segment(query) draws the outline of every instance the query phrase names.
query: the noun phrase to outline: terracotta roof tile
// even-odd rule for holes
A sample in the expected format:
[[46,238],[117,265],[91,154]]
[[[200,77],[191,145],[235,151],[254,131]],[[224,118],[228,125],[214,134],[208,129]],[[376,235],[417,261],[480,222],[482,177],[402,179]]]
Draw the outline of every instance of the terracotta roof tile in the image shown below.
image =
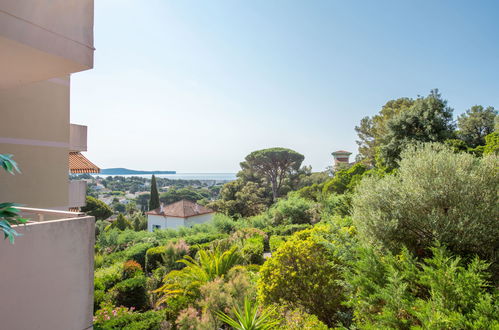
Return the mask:
[[164,206],[148,212],[146,214],[185,218],[210,213],[214,213],[214,211],[208,208],[188,200],[183,200]]
[[69,167],[70,173],[76,174],[77,173],[100,173],[100,168],[98,167],[90,161],[79,152],[70,152],[69,155]]

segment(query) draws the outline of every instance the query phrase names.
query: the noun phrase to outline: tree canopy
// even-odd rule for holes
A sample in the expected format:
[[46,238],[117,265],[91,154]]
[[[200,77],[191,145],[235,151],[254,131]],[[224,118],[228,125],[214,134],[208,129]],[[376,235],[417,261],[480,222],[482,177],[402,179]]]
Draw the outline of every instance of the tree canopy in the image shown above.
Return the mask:
[[285,148],[276,147],[254,151],[245,157],[245,164],[240,164],[243,168],[247,167],[256,174],[265,177],[270,184],[274,202],[279,196],[280,188],[281,188],[284,180],[287,176],[298,171],[304,159],[303,155],[293,150]]
[[443,142],[453,136],[454,132],[454,124],[452,119],[453,109],[447,106],[447,101],[442,98],[437,89],[431,91],[427,97],[419,97],[409,109],[398,114],[388,121],[386,132],[382,138],[377,156],[380,164],[390,169],[397,167],[397,163],[400,158],[400,153],[409,145],[420,142]]
[[463,114],[458,117],[458,135],[469,147],[475,147],[485,144],[485,136],[492,133],[494,130],[495,119],[498,114],[497,110],[490,106],[486,108],[480,105],[474,105]]
[[86,213],[89,215],[93,216],[98,220],[104,220],[111,216],[113,213],[112,209],[106,204],[103,202],[93,197],[87,195],[86,200],[86,204],[85,206],[81,208],[81,211]]

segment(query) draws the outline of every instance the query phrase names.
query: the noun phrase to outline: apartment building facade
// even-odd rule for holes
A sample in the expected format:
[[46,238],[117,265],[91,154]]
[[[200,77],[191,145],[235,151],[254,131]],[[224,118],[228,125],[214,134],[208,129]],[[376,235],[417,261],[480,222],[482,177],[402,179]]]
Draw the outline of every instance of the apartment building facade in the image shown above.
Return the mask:
[[[73,163],[82,164],[76,160],[85,158],[80,152],[86,151],[86,126],[70,124],[70,98],[71,74],[93,68],[93,0],[35,0],[31,1],[1,0],[0,5],[0,153],[13,155],[22,173],[14,175],[0,172],[0,202],[15,202],[24,205],[23,212],[33,220],[16,230],[24,235],[18,237],[13,245],[4,240],[0,246],[0,288],[3,303],[0,312],[1,327],[7,329],[87,329],[92,327],[94,218],[68,211],[84,205],[85,189],[82,183],[70,183],[68,179],[70,168],[70,154],[74,154]],[[87,167],[77,170],[90,172],[98,169]]]

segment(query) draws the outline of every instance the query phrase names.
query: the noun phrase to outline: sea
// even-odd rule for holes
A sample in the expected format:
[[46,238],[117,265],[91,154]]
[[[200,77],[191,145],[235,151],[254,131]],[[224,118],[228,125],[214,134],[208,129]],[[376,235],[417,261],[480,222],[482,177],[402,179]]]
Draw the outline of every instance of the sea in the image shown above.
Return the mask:
[[[215,181],[219,182],[232,181],[236,180],[236,173],[178,173],[174,174],[154,174],[158,178],[166,178],[174,180],[176,179],[181,180],[188,180],[211,181]],[[94,176],[106,177],[113,176],[134,177],[132,176],[149,178],[153,175],[149,174],[144,175],[140,174],[114,175],[109,175],[95,174]]]

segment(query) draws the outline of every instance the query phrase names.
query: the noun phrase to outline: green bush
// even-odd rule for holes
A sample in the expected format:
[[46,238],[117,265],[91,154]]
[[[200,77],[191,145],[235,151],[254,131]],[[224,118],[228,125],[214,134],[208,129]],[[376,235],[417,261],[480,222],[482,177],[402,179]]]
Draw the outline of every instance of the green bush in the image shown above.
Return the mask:
[[94,323],[94,330],[112,330],[116,329],[131,330],[158,330],[162,329],[162,323],[165,318],[163,311],[148,311],[144,313],[133,313],[122,315],[118,317],[105,321],[97,323]]
[[211,242],[215,240],[225,238],[229,236],[227,234],[217,233],[198,233],[196,234],[195,234],[183,237],[185,241],[189,246]]
[[493,293],[489,293],[488,273],[487,272],[488,264],[476,258],[466,265],[459,257],[453,257],[444,247],[431,248],[433,256],[420,262],[405,248],[397,255],[382,253],[372,248],[361,249],[352,269],[345,278],[351,293],[348,303],[353,309],[356,328],[387,329],[497,329],[499,325],[499,295],[497,290]]
[[241,250],[241,253],[246,262],[252,264],[263,264],[264,258],[263,260],[264,244],[264,238],[258,235],[249,238],[244,241],[244,244]]
[[118,251],[116,252],[104,253],[103,255],[101,268],[102,266],[107,267],[119,262],[123,262],[127,260],[126,253],[125,251]]
[[379,178],[370,177],[363,179],[353,200],[353,220],[359,231],[367,240],[380,242],[386,247],[395,252],[405,245],[413,252],[423,257],[436,240],[446,245],[453,252],[460,255],[470,255],[477,254],[488,261],[497,262],[499,254],[499,227],[496,222],[499,217],[499,207],[497,189],[499,185],[499,157],[494,155],[478,158],[466,153],[455,153],[443,145],[429,144],[415,148],[403,152],[399,170],[394,174]]
[[119,262],[107,267],[98,269],[94,273],[94,282],[95,287],[104,290],[108,290],[118,282],[121,280],[121,276],[123,267],[123,262]]
[[483,151],[484,155],[494,154],[497,155],[499,154],[499,131],[497,131],[490,134],[485,137],[486,144]]
[[273,205],[269,211],[272,221],[271,219],[273,225],[293,224],[305,224],[317,222],[316,203],[301,197],[297,194],[292,193],[285,199],[280,199],[277,203]]
[[279,330],[300,330],[304,329],[323,330],[328,330],[329,328],[314,315],[309,314],[299,308],[290,308],[285,305],[275,305],[271,307],[274,308],[271,314],[271,318],[276,320],[279,322],[275,328]]
[[331,194],[327,196],[321,201],[322,208],[324,214],[333,215],[346,216],[350,215],[351,211],[352,193],[345,193],[340,195],[336,194]]
[[301,307],[310,313],[316,315],[322,321],[331,326],[339,320],[339,313],[345,308],[341,305],[344,299],[343,288],[339,283],[342,278],[341,264],[344,263],[336,256],[340,254],[340,248],[330,243],[330,234],[333,229],[330,225],[317,225],[313,228],[296,233],[273,254],[260,269],[260,276],[258,280],[258,292],[260,300],[265,304],[280,304],[284,303],[296,308]]
[[163,261],[163,257],[166,250],[166,246],[160,246],[156,247],[150,248],[146,251],[145,268],[148,273],[149,273],[160,266],[161,265]]
[[176,242],[171,242],[167,245],[163,255],[162,256],[162,265],[165,269],[165,272],[168,272],[172,270],[178,270],[182,269],[185,265],[177,261],[182,259],[189,254],[190,248],[183,239],[181,239]]
[[102,301],[104,303],[106,294],[104,290],[100,290],[96,288],[94,290],[94,312],[98,310],[100,308]]
[[293,224],[289,225],[284,225],[272,227],[268,227],[263,231],[265,231],[267,235],[271,236],[276,235],[285,236],[289,236],[295,233],[296,232],[311,228],[312,226],[309,224]]
[[285,236],[273,235],[275,236],[271,236],[269,240],[270,250],[271,252],[275,252],[280,246],[286,242],[287,237]]
[[214,217],[212,221],[213,225],[214,225],[218,232],[222,233],[229,234],[233,232],[237,229],[237,222],[235,221],[230,217],[226,215],[217,213]]
[[356,163],[355,165],[349,168],[339,170],[334,173],[334,177],[325,183],[323,187],[323,194],[342,194],[349,191],[352,191],[362,178],[364,174],[368,169],[367,166],[361,163]]
[[115,306],[133,307],[138,310],[144,310],[148,305],[148,301],[146,289],[146,276],[141,275],[124,280],[118,283],[109,291],[112,296],[113,300]]
[[145,267],[145,263],[146,255],[147,250],[153,247],[153,243],[139,243],[132,246],[125,250],[125,259],[129,260],[133,260],[139,263],[143,268]]
[[143,270],[140,264],[137,262],[133,260],[129,260],[124,263],[123,267],[122,278],[123,280],[141,275],[143,275]]

